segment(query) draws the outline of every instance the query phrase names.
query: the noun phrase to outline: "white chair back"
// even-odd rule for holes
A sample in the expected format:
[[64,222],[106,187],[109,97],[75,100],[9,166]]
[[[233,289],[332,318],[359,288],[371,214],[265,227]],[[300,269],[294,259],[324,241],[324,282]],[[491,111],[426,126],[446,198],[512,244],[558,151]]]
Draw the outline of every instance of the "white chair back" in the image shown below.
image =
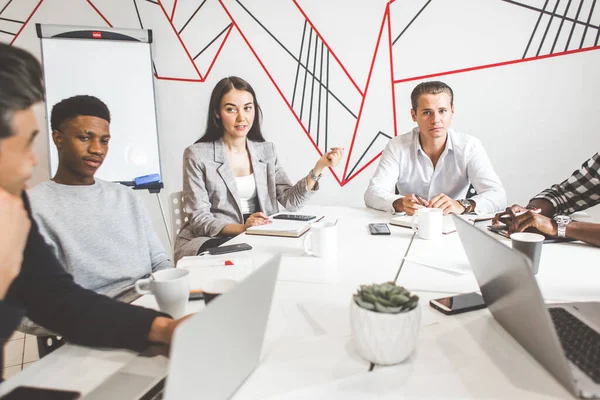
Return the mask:
[[184,222],[188,222],[188,218],[185,214],[183,208],[183,198],[182,191],[172,193],[169,195],[169,205],[171,217],[171,228],[172,240],[173,244],[174,244]]

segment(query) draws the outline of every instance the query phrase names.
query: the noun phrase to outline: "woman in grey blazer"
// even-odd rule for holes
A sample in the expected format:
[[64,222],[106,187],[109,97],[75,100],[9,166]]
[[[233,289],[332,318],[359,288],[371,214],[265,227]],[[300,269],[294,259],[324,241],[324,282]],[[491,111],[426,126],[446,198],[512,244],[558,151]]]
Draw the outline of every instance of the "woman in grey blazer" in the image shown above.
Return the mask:
[[219,81],[213,90],[210,101],[205,135],[184,151],[184,165],[183,188],[184,210],[188,220],[182,227],[175,243],[175,261],[184,256],[195,255],[202,249],[218,245],[235,235],[242,233],[251,226],[269,223],[268,215],[278,212],[280,202],[288,211],[295,211],[318,190],[318,181],[324,168],[336,166],[342,157],[342,148],[333,148],[321,157],[308,175],[293,185],[278,161],[274,145],[264,140],[260,126],[262,114],[253,89],[246,81],[237,77],[228,77]]

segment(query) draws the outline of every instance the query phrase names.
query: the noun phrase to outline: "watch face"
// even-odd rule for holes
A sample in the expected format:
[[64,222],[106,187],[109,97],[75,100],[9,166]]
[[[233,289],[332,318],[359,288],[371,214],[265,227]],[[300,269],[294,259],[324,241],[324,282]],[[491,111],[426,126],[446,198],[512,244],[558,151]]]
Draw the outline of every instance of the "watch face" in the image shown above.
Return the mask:
[[562,215],[558,215],[554,217],[554,221],[556,222],[557,226],[557,236],[562,238],[566,237],[566,229],[567,225],[571,222],[571,217],[569,216]]
[[471,203],[467,200],[459,200],[460,204],[465,208],[465,212],[471,209]]

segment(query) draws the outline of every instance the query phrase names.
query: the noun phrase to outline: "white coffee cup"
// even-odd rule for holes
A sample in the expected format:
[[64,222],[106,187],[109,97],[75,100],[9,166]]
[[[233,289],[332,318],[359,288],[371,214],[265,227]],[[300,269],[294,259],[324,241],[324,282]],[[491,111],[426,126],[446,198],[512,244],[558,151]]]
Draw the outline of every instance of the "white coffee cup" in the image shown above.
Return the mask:
[[418,232],[419,237],[429,240],[440,237],[442,233],[443,223],[443,210],[436,208],[421,208],[413,215],[412,226],[413,231]]
[[527,232],[512,233],[510,237],[513,249],[517,250],[525,254],[530,259],[533,272],[534,275],[538,273],[542,249],[545,236],[540,234]]
[[180,318],[186,315],[186,306],[189,298],[190,288],[190,270],[179,268],[172,268],[158,271],[154,273],[149,278],[137,280],[134,287],[139,294],[154,294],[160,310],[176,319]]
[[306,254],[322,258],[332,258],[337,257],[337,226],[335,222],[318,222],[312,224],[310,230],[306,235],[304,239],[304,249]]

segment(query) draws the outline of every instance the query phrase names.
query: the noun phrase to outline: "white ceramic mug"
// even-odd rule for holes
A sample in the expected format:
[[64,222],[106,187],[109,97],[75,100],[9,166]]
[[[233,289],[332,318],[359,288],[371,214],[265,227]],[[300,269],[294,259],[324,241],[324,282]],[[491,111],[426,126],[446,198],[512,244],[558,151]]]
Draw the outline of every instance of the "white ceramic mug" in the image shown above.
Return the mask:
[[517,250],[525,254],[530,259],[534,276],[538,272],[542,249],[545,236],[540,234],[526,232],[512,233],[510,237],[512,244],[512,248]]
[[134,287],[139,294],[154,294],[160,310],[176,319],[180,318],[186,315],[186,306],[189,298],[190,286],[190,270],[179,268],[173,268],[159,271],[152,274],[150,278],[137,280]]
[[304,249],[306,254],[322,258],[332,258],[337,257],[337,226],[335,222],[318,222],[312,224],[310,230],[306,235],[304,239]]
[[437,238],[442,235],[443,221],[443,210],[436,208],[421,208],[413,215],[412,226],[413,231],[418,232],[419,237],[429,240]]

